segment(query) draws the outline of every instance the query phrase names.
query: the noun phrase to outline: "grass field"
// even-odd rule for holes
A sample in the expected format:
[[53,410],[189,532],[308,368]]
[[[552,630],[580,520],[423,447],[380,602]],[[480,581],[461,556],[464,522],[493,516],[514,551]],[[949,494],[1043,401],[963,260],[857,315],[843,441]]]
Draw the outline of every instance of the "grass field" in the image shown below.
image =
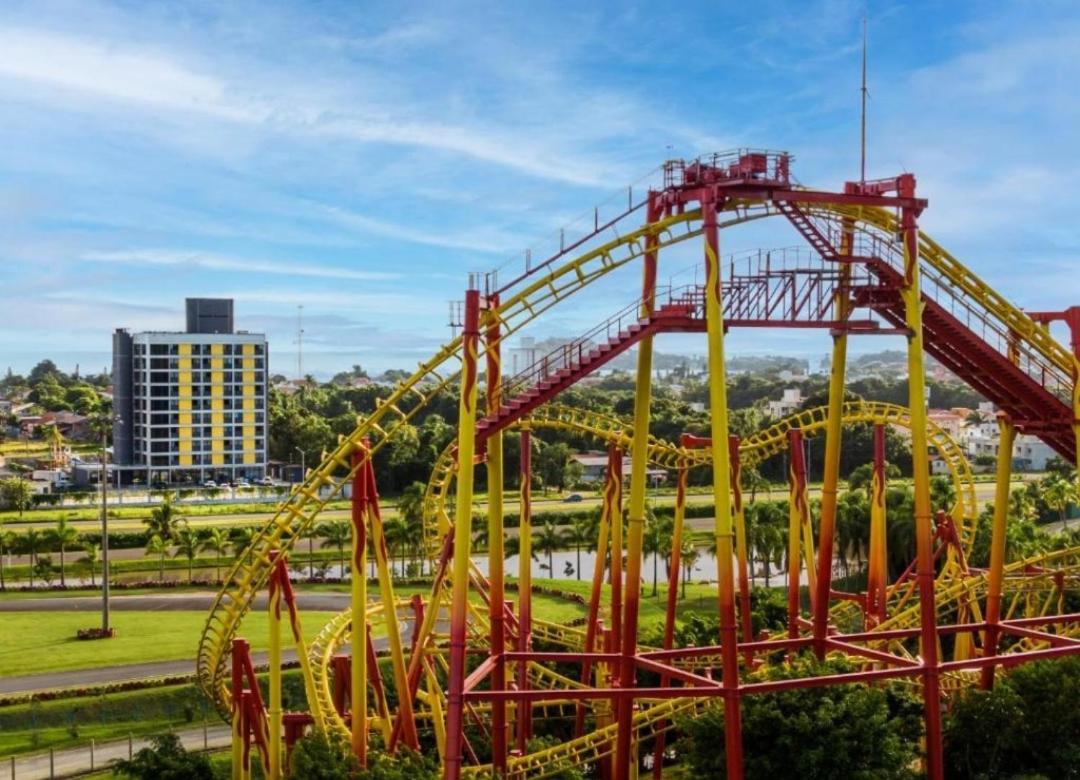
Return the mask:
[[[205,611],[116,611],[110,617],[118,635],[109,640],[81,641],[75,637],[77,629],[99,625],[99,616],[92,612],[5,612],[0,619],[0,676],[13,676],[63,670],[171,660],[191,659],[193,670],[196,648],[206,617]],[[244,633],[256,651],[267,647],[267,617],[262,611],[249,614],[244,623]],[[302,618],[309,634],[334,614],[327,612],[309,612]]]

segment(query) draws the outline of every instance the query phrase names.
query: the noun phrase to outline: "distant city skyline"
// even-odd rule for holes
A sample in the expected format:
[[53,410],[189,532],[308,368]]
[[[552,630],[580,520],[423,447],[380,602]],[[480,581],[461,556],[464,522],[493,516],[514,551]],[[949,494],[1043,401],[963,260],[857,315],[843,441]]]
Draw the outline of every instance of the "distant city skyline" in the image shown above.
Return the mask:
[[[860,23],[866,4],[847,1],[719,8],[704,1],[666,8],[601,3],[575,9],[545,3],[519,7],[324,3],[316,15],[300,2],[221,4],[198,0],[157,5],[88,0],[12,0],[0,12],[0,98],[4,103],[0,150],[0,368],[24,372],[42,358],[93,374],[108,366],[112,329],[165,330],[179,327],[184,297],[235,298],[238,327],[268,334],[272,372],[295,375],[297,306],[304,306],[304,372],[325,378],[358,362],[374,372],[416,366],[448,339],[447,301],[461,297],[468,272],[496,267],[615,194],[666,159],[743,146],[789,149],[799,181],[834,187],[858,174]],[[1019,306],[1047,310],[1077,303],[1074,260],[1080,242],[1069,183],[1076,181],[1080,11],[1073,3],[885,3],[870,6],[869,175],[914,171],[930,204],[921,225],[962,261]],[[571,337],[625,305],[632,283],[602,286],[549,317],[536,337]],[[731,334],[730,354],[783,354],[815,361],[829,349],[827,333],[756,332]],[[723,234],[723,251],[791,245],[797,236],[780,224],[746,226]],[[666,352],[703,353],[701,336],[670,336],[657,343]],[[898,346],[900,339],[854,339],[852,354]],[[662,276],[700,260],[681,250],[662,260]]]

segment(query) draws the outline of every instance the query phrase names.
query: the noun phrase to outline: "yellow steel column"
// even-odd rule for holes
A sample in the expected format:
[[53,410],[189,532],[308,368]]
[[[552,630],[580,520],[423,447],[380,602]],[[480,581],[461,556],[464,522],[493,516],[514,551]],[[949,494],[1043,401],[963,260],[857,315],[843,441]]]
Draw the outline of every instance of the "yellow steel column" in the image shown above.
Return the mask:
[[269,780],[278,780],[281,776],[282,741],[282,692],[281,593],[279,578],[284,568],[284,561],[276,549],[269,553],[272,571],[269,583],[268,612],[269,624],[268,666],[268,718],[269,738],[268,742],[269,756]]
[[232,755],[231,768],[233,780],[242,780],[244,776],[243,766],[244,762],[243,725],[243,670],[241,658],[247,649],[247,643],[244,639],[234,638],[231,645],[231,711]]
[[799,619],[801,614],[800,593],[801,574],[804,557],[808,574],[814,565],[811,557],[802,555],[801,550],[806,545],[805,532],[809,514],[803,442],[804,440],[800,428],[788,429],[789,471],[789,515],[787,560],[788,570],[788,634],[792,639],[799,635]]
[[[506,637],[505,620],[503,487],[504,478],[503,449],[503,435],[500,429],[487,438],[489,584],[489,608],[491,653],[498,659],[491,678],[493,690],[504,690],[506,686],[506,665],[503,659]],[[487,323],[485,328],[486,382],[487,413],[492,414],[500,408],[502,392],[501,339],[498,312],[499,299],[496,294],[485,301]],[[502,699],[492,702],[492,760],[495,771],[505,775],[509,736],[505,703]]]
[[395,689],[400,692],[398,696],[398,707],[401,714],[402,736],[406,745],[415,751],[420,749],[413,712],[412,698],[408,695],[408,677],[397,616],[397,612],[385,535],[378,504],[378,499],[373,468],[369,462],[365,468],[367,472],[368,520],[372,535],[372,547],[375,553],[377,573],[393,673],[395,681]]
[[450,665],[448,678],[446,755],[444,761],[444,779],[457,780],[461,773],[463,738],[464,687],[466,660],[466,626],[468,606],[469,572],[477,408],[477,372],[479,329],[479,290],[471,289],[466,292],[462,348],[462,367],[459,409],[458,446],[458,470],[455,512],[453,564],[453,588],[450,621]]
[[719,629],[723,664],[722,674],[725,691],[725,735],[727,776],[729,780],[740,780],[742,773],[741,707],[738,694],[739,680],[733,565],[734,539],[731,500],[728,411],[723,341],[725,333],[719,255],[719,232],[717,222],[717,204],[710,193],[701,200],[706,271],[705,276],[705,303],[707,326],[712,465],[715,512],[715,532],[718,572]]
[[[520,459],[519,573],[518,612],[519,636],[518,651],[525,652],[531,648],[532,529],[531,516],[531,431],[527,425],[522,425],[520,431],[519,461]],[[522,700],[517,703],[516,718],[517,722],[516,747],[523,752],[531,735],[531,703]],[[523,661],[518,664],[518,688],[522,690],[528,689],[528,663]]]
[[367,553],[366,525],[367,482],[364,475],[367,452],[366,443],[364,449],[353,453],[352,464],[354,470],[351,505],[352,545],[350,591],[352,616],[350,637],[351,653],[350,682],[351,742],[353,751],[362,766],[366,766],[367,744],[367,635],[366,631],[367,589],[366,557]]
[[[748,562],[748,543],[741,485],[740,437],[733,435],[729,437],[729,457],[731,473],[731,484],[736,541],[736,550],[738,565],[739,612],[743,631],[743,642],[753,642],[750,589]],[[747,654],[748,664],[752,659],[752,654]]]
[[866,616],[874,626],[886,619],[888,569],[887,552],[885,450],[885,430],[883,424],[876,424],[874,430],[874,448],[873,475],[871,487],[871,523],[869,549]]
[[[620,686],[625,689],[635,686],[635,661],[641,581],[641,571],[647,480],[648,438],[650,415],[653,338],[651,333],[641,339],[638,346],[638,359],[634,405],[634,432],[631,447],[631,472],[628,509],[627,560],[623,605],[622,640],[620,650],[622,657],[619,673]],[[632,718],[635,702],[630,698],[621,698],[618,703],[615,772],[617,778],[630,777],[633,752]],[[652,233],[646,240],[646,248],[641,315],[643,319],[652,316],[655,300],[656,254],[657,237]],[[655,198],[650,194],[647,219],[651,223],[659,217]]]
[[[923,336],[917,216],[917,208],[909,205],[902,209],[901,224],[904,253],[904,284],[901,293],[905,309],[905,322],[908,329],[908,369],[910,418],[917,556],[917,577],[920,598],[921,650],[924,669],[924,714],[927,738],[926,774],[932,780],[943,777],[941,737],[940,684],[938,667],[937,622],[934,592],[933,533],[931,514]],[[898,177],[898,192],[901,197],[915,198],[915,177],[909,173]]]
[[[827,426],[826,430],[818,553],[816,578],[812,577],[809,582],[812,596],[814,649],[819,659],[824,659],[827,632],[832,570],[842,430],[842,409],[844,397],[847,347],[847,332],[844,328],[849,312],[848,288],[851,270],[850,263],[840,263],[840,279],[834,298],[834,316],[839,326],[833,332],[833,345],[828,398]],[[851,223],[846,219],[840,251],[842,256],[850,256],[852,247]],[[813,567],[812,561],[808,566],[808,573]]]
[[[989,567],[989,578],[985,619],[987,626],[984,635],[983,648],[984,656],[992,656],[997,654],[998,634],[997,625],[999,621],[1005,558],[1006,528],[1008,517],[1012,454],[1016,428],[1006,416],[1000,415],[998,419],[1000,434],[997,462],[992,533]],[[995,673],[994,666],[983,667],[981,678],[982,687],[988,689],[993,686]]]

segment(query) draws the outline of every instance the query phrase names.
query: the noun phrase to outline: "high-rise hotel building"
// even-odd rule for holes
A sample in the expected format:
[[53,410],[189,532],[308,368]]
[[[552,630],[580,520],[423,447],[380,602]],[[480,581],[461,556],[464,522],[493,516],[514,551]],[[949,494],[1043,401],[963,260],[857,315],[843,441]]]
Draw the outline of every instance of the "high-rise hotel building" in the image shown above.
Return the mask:
[[187,329],[183,332],[130,332],[118,328],[113,337],[114,425],[114,463],[124,483],[196,483],[212,479],[220,482],[262,478],[266,475],[268,427],[267,422],[268,351],[265,335],[233,330],[233,301],[228,299],[186,299]]

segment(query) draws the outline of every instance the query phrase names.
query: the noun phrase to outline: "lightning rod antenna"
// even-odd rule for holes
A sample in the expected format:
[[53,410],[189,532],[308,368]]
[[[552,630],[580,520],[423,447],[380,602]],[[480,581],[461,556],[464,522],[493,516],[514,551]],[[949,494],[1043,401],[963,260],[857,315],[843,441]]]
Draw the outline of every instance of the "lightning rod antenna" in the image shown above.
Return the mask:
[[866,123],[868,90],[867,89],[867,17],[863,16],[862,64],[861,87],[861,132],[860,155],[860,184],[865,185],[866,177]]
[[302,344],[304,332],[302,322],[303,305],[298,305],[297,318],[297,338],[296,342],[298,347],[297,354],[297,380],[303,380],[303,359]]

